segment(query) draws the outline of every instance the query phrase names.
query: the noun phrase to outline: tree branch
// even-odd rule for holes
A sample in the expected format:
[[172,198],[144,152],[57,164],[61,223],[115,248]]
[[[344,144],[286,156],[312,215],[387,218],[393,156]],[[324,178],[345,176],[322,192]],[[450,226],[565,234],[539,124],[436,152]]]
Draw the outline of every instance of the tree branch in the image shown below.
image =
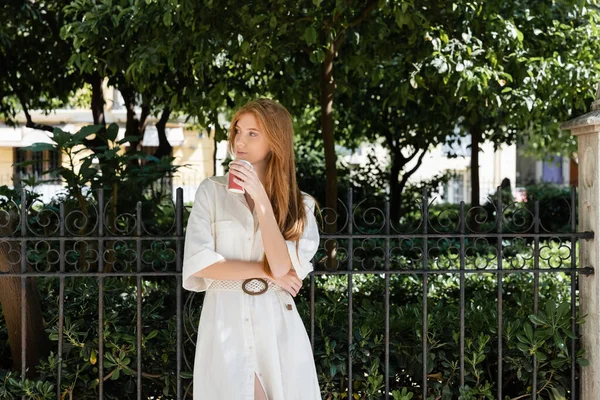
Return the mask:
[[[403,187],[406,183],[408,179],[411,175],[415,173],[416,171],[422,164],[423,159],[427,151],[427,149],[425,149],[420,155],[415,166],[411,169],[402,175],[402,179],[399,186]],[[411,159],[419,152],[417,151],[409,158]]]
[[150,107],[146,104],[142,104],[141,110],[141,114],[139,122],[139,131],[143,133],[146,125],[147,116],[148,117],[150,113]]
[[357,17],[344,28],[339,31],[339,32],[333,41],[334,49],[337,53],[338,52],[344,37],[346,29],[352,28],[358,25],[364,21],[369,15],[378,5],[378,0],[371,0],[365,7],[359,16]]
[[406,157],[406,162],[410,162],[416,155],[416,153],[417,155],[419,151],[417,149],[412,155],[407,158]]
[[16,93],[18,98],[21,103],[27,122],[26,123],[26,127],[34,129],[52,132],[54,131],[54,127],[49,125],[41,124],[36,123],[32,121],[31,115],[29,113],[26,103],[24,99],[20,93]]
[[363,22],[369,15],[378,5],[378,1],[376,0],[372,0],[367,4],[365,8],[362,12],[360,16],[359,16],[348,25],[347,28],[351,28]]

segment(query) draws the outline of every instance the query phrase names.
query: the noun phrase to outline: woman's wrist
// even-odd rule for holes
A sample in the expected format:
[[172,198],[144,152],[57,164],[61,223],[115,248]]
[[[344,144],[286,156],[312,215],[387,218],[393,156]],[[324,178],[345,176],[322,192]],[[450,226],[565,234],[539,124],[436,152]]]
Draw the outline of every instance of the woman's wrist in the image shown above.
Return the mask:
[[272,205],[266,193],[265,193],[261,196],[255,202],[256,210],[259,215],[266,215],[269,211],[273,214]]
[[269,275],[265,270],[262,261],[258,261],[256,262],[259,272],[258,270],[258,274],[257,278],[266,279],[272,279]]

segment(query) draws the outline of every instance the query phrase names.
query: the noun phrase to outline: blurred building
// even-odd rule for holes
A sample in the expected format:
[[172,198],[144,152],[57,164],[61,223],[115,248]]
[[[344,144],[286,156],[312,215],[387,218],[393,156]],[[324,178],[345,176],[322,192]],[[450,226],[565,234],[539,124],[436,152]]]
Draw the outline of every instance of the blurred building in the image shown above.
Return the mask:
[[[12,127],[0,122],[0,184],[13,188],[16,181],[34,177],[45,180],[57,177],[43,173],[60,165],[68,165],[68,160],[65,154],[59,154],[55,151],[33,152],[25,148],[37,142],[52,143],[52,133],[25,127],[26,120],[24,114],[17,119],[20,126]],[[184,117],[167,122],[166,129],[167,139],[171,146],[175,165],[187,165],[180,169],[178,174],[172,177],[169,183],[171,187],[182,187],[184,191],[184,202],[192,201],[197,186],[202,178],[213,175],[214,134],[212,130],[197,130],[189,127]],[[82,127],[93,124],[91,110],[82,108],[58,109],[47,115],[39,111],[31,110],[32,120],[38,123],[57,127],[66,132],[75,133]],[[124,138],[127,115],[123,100],[119,92],[111,87],[104,87],[106,124],[116,123],[120,126],[117,140]],[[159,120],[149,115],[140,150],[150,155],[154,154],[159,144],[158,134],[155,124]],[[60,182],[40,184],[34,190],[42,195],[42,200],[47,201],[64,187]],[[85,150],[78,154],[78,161],[92,152]],[[31,161],[30,165],[22,166],[14,165],[23,161]]]

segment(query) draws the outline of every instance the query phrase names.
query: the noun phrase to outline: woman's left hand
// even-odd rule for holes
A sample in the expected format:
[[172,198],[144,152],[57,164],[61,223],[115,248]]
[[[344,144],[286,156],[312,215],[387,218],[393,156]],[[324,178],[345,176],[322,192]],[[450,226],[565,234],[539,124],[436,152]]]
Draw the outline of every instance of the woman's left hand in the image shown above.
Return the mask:
[[256,172],[255,169],[244,163],[233,161],[229,165],[230,169],[230,173],[233,173],[235,182],[241,186],[252,198],[256,202],[268,198],[265,189]]

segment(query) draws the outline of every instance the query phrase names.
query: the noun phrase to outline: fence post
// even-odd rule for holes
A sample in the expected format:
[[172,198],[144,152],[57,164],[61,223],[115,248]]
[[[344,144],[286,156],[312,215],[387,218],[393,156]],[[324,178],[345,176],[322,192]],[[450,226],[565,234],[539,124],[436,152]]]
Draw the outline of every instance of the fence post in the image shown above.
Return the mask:
[[600,161],[600,88],[599,84],[596,99],[592,104],[590,112],[565,123],[560,128],[568,130],[578,138],[578,184],[579,188],[578,213],[579,231],[594,231],[594,240],[580,240],[579,245],[579,259],[580,267],[591,267],[595,270],[592,275],[579,275],[580,316],[586,316],[586,321],[581,328],[581,345],[585,352],[585,357],[590,365],[581,369],[580,390],[582,400],[600,399],[600,273],[596,272],[600,265],[600,253],[598,235],[600,231],[600,177],[598,173]]

